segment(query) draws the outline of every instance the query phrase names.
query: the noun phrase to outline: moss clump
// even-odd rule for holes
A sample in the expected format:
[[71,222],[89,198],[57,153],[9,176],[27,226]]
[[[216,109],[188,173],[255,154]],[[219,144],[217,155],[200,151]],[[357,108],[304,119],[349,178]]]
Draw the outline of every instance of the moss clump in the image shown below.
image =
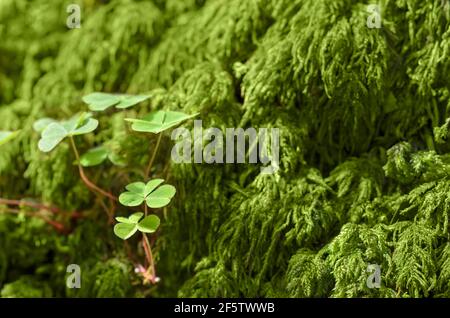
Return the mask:
[[[0,3],[0,130],[22,129],[20,137],[0,149],[0,197],[14,199],[29,197],[43,203],[56,205],[65,212],[57,218],[72,230],[62,236],[43,221],[15,216],[0,216],[0,283],[3,295],[86,296],[206,296],[369,297],[449,297],[449,262],[448,203],[450,162],[448,136],[450,101],[449,81],[450,61],[450,1],[414,0],[378,1],[382,14],[382,29],[367,28],[367,2],[350,0],[166,0],[77,1],[82,7],[82,27],[73,31],[66,28],[65,0],[47,1],[7,0]],[[65,118],[84,108],[81,97],[93,91],[152,94],[150,100],[126,112],[127,117],[144,115],[151,109],[180,110],[189,113],[199,112],[205,127],[280,127],[280,169],[275,175],[261,175],[258,165],[175,164],[169,161],[170,138],[162,138],[162,152],[154,166],[158,172],[167,168],[178,191],[175,203],[167,210],[156,243],[159,285],[152,289],[138,285],[125,247],[114,238],[98,199],[86,190],[78,179],[68,147],[63,145],[47,156],[37,150],[38,135],[30,128],[37,117]],[[78,140],[82,151],[106,142],[128,163],[121,170],[106,164],[87,173],[102,186],[116,193],[148,162],[148,147],[139,148],[137,144],[156,142],[127,132],[122,113],[98,115],[102,132]],[[85,291],[65,290],[65,267],[74,262],[86,268]],[[382,288],[367,289],[368,263],[381,265]],[[82,212],[83,219],[70,219],[71,211]],[[31,270],[33,282],[26,288],[27,276]],[[141,252],[133,240],[131,249]]]

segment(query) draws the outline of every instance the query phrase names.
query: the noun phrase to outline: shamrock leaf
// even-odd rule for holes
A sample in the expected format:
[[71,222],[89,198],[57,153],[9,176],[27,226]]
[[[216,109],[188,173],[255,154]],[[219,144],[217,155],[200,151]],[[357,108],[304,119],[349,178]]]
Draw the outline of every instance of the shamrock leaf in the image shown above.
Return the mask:
[[17,135],[19,131],[0,131],[0,145],[2,145],[13,139]]
[[189,115],[185,114],[181,112],[169,111],[157,111],[146,115],[142,119],[138,119],[126,118],[126,121],[132,122],[132,129],[139,132],[148,132],[156,134],[166,130],[175,126],[186,120],[194,117],[199,114]]
[[154,215],[149,215],[139,222],[137,226],[139,231],[145,233],[151,233],[155,232],[158,228],[160,224],[160,220],[158,216]]
[[160,208],[165,206],[169,204],[172,197],[175,195],[176,191],[175,187],[174,187],[170,185],[164,185],[151,192],[146,198],[146,204],[151,208]]
[[145,213],[139,212],[137,212],[131,215],[127,218],[123,217],[116,217],[116,219],[118,222],[132,224],[137,224],[144,214]]
[[100,164],[107,159],[108,155],[108,152],[106,148],[102,146],[94,148],[93,148],[89,150],[84,154],[80,157],[80,164],[84,167],[88,167],[98,165]]
[[126,206],[137,206],[141,204],[145,201],[147,205],[151,208],[158,208],[163,207],[170,203],[171,198],[175,195],[176,191],[175,187],[169,185],[165,185],[159,186],[165,181],[162,179],[154,179],[145,184],[142,182],[135,182],[130,184],[126,186],[127,192],[122,193],[119,197],[119,202]]
[[130,184],[125,187],[128,191],[123,193],[119,196],[119,202],[124,205],[127,206],[137,206],[141,204],[142,204],[145,199],[144,192],[145,184],[142,182],[136,182]]
[[82,99],[88,106],[90,110],[95,111],[103,111],[110,107],[115,105],[116,108],[122,109],[130,107],[143,101],[149,98],[151,95],[138,95],[116,94],[111,94],[107,93],[95,92],[83,97]]
[[84,167],[90,167],[98,165],[105,161],[108,158],[114,165],[119,166],[126,166],[126,161],[122,157],[114,152],[108,147],[104,145],[99,146],[89,150],[80,157],[80,164]]
[[114,231],[115,235],[124,240],[126,240],[136,233],[136,232],[138,229],[136,224],[123,223],[119,223],[114,226]]
[[41,138],[38,144],[39,149],[44,152],[48,152],[52,150],[66,137],[85,134],[92,132],[98,127],[98,120],[91,118],[91,113],[82,113],[74,116],[68,120],[58,122],[52,119],[46,118],[39,120],[33,125],[35,130],[41,131]]
[[39,140],[38,145],[39,149],[44,152],[48,152],[55,148],[67,135],[67,131],[65,129],[61,124],[57,123],[52,123],[46,127],[43,131],[41,135],[41,139]]
[[51,118],[42,118],[33,123],[33,128],[36,132],[41,133],[46,127],[52,123],[57,123],[57,121]]
[[115,235],[124,240],[128,239],[138,231],[138,230],[144,233],[151,233],[155,232],[158,228],[160,224],[160,220],[158,216],[154,215],[150,215],[141,220],[141,219],[144,214],[145,213],[139,212],[133,214],[127,218],[123,217],[116,217],[116,219],[119,223],[114,226],[114,231]]

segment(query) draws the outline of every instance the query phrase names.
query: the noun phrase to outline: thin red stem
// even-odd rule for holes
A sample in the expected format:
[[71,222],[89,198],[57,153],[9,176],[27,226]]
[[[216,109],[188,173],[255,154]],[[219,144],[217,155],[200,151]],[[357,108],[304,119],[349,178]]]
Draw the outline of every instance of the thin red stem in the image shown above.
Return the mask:
[[79,172],[81,178],[88,188],[99,193],[108,198],[114,201],[118,201],[117,197],[116,197],[112,194],[100,188],[91,181],[89,179],[85,174],[84,170],[80,163],[80,157],[75,143],[73,137],[70,137],[70,142],[75,155],[76,156]]
[[[29,212],[24,212],[20,210],[12,209],[6,209],[2,211],[9,213],[18,214],[19,214],[23,213],[28,216],[31,217],[37,217],[42,219],[48,224],[55,228],[58,232],[64,233],[68,233],[64,225],[63,224],[56,221],[50,219],[43,215],[37,213]],[[14,203],[14,200],[10,200],[0,199],[3,201],[13,201]],[[9,204],[12,205],[17,205],[15,204]]]
[[39,203],[29,202],[21,200],[13,200],[0,198],[0,204],[10,205],[19,206],[25,206],[37,209],[43,209],[49,211],[53,213],[57,213],[61,211],[58,208],[54,207],[47,206]]
[[142,242],[147,259],[149,263],[149,265],[151,269],[151,277],[152,283],[155,283],[156,281],[156,271],[155,267],[152,253],[151,246],[145,233],[143,233],[143,242]]
[[[62,210],[56,207],[44,205],[44,204],[34,202],[30,202],[22,200],[15,200],[0,198],[0,204],[8,205],[13,206],[24,206],[40,210],[46,210],[54,214],[57,214],[62,212]],[[82,218],[82,214],[76,211],[72,211],[71,214],[71,218],[75,219],[80,218]]]

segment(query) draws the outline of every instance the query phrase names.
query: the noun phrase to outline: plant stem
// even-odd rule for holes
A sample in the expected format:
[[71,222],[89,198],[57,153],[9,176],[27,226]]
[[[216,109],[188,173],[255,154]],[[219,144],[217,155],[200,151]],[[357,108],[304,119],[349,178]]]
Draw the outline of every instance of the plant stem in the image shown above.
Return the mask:
[[76,145],[72,136],[70,136],[70,142],[73,150],[76,157],[78,167],[80,175],[81,178],[88,188],[89,188],[94,191],[96,191],[106,197],[114,201],[118,200],[115,196],[108,192],[100,188],[92,182],[89,179],[86,175],[85,176],[84,170],[80,163],[80,158]]
[[[49,206],[39,203],[29,202],[21,200],[13,200],[0,198],[0,204],[16,206],[24,206],[40,210],[46,210],[54,214],[57,214],[63,212],[62,210],[56,207]],[[82,217],[81,213],[80,213],[76,211],[72,211],[71,214],[71,218],[75,219],[80,218]]]
[[53,227],[59,232],[64,233],[68,232],[63,224],[56,221],[50,219],[43,215],[37,214],[39,213],[28,212],[24,212],[20,210],[7,208],[7,209],[0,210],[0,214],[3,213],[20,214],[24,213],[23,214],[29,217],[35,217],[40,218]]
[[[107,215],[108,217],[108,222],[111,224],[113,224],[114,206],[113,206],[110,208],[107,207],[103,200],[103,196],[102,198],[99,194],[95,193],[96,197],[97,195],[98,201],[99,203]],[[110,200],[111,203],[114,204],[114,201]]]
[[145,179],[148,179],[155,159],[156,157],[157,152],[162,138],[162,133],[159,133],[156,146],[154,150],[148,165],[145,171]]
[[12,200],[0,198],[0,204],[10,205],[19,206],[25,206],[37,209],[43,209],[49,211],[53,213],[57,213],[61,211],[59,209],[55,207],[51,207],[38,203],[29,202],[20,200]]
[[145,233],[143,233],[143,242],[142,242],[147,259],[149,263],[149,266],[151,269],[152,284],[156,282],[156,271],[155,267],[152,253],[151,246]]
[[162,174],[165,180],[167,181],[168,179],[167,177],[169,174],[170,161],[168,161],[163,170]]

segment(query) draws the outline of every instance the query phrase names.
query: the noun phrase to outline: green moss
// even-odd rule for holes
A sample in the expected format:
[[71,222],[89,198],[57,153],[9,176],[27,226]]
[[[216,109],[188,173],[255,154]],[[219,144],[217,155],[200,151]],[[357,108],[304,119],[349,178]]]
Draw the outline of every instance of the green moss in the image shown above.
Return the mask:
[[[9,0],[0,2],[0,130],[23,129],[18,138],[0,149],[0,198],[30,198],[60,207],[64,212],[56,217],[73,231],[62,236],[40,219],[6,215],[0,206],[0,283],[3,296],[60,296],[81,297],[168,296],[231,297],[235,296],[338,297],[438,297],[449,296],[448,231],[449,152],[448,129],[450,102],[449,80],[450,18],[448,1],[416,0],[381,1],[382,29],[366,28],[366,2],[345,0],[151,0],[77,1],[82,7],[82,28],[73,30],[65,28],[67,1]],[[138,179],[156,139],[130,132],[122,118],[143,115],[152,109],[181,110],[190,113],[199,112],[205,127],[255,127],[280,128],[280,171],[271,176],[261,175],[257,165],[174,164],[168,161],[171,144],[166,134],[153,173],[159,177],[166,166],[178,190],[175,203],[162,212],[162,229],[156,240],[157,271],[162,282],[154,288],[141,285],[132,271],[135,261],[123,256],[126,248],[114,237],[98,198],[87,190],[78,177],[74,159],[66,143],[47,156],[39,152],[32,124],[39,117],[65,118],[84,108],[81,98],[84,94],[97,91],[151,94],[150,100],[122,113],[109,112],[98,116],[101,128],[94,134],[76,139],[82,152],[103,143],[128,164],[121,169],[108,164],[85,170],[93,181],[117,194],[131,180]],[[81,290],[65,289],[66,265],[79,263],[84,276]],[[382,288],[370,290],[366,285],[368,263],[381,265]],[[139,258],[143,253],[133,240],[130,248]],[[82,214],[83,220],[68,217],[73,209]]]
[[8,298],[45,298],[52,297],[51,288],[47,284],[42,282],[36,281],[31,277],[26,276],[22,276],[19,280],[7,284],[2,288],[0,293],[1,297]]

